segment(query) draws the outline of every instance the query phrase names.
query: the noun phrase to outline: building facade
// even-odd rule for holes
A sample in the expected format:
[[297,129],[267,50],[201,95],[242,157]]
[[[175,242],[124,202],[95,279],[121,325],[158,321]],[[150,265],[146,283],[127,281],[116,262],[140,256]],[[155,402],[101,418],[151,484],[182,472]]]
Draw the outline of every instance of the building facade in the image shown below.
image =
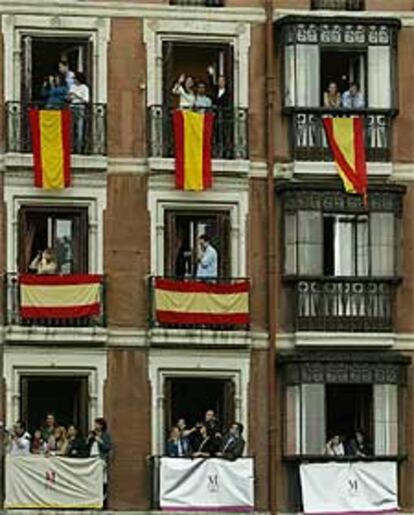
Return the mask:
[[[294,513],[302,510],[298,470],[301,463],[322,460],[326,441],[337,433],[362,429],[373,445],[373,458],[398,462],[399,502],[403,509],[413,510],[414,390],[411,361],[414,347],[414,233],[411,226],[414,213],[414,91],[414,3],[410,0],[220,0],[44,1],[4,0],[0,2],[0,167],[1,268],[3,273],[1,363],[3,373],[1,415],[6,427],[22,417],[33,430],[50,410],[66,425],[73,422],[86,432],[97,415],[107,418],[115,446],[110,471],[108,508],[112,510],[147,511],[159,507],[152,480],[158,457],[164,453],[169,427],[184,413],[190,418],[212,407],[225,425],[236,419],[245,426],[246,452],[255,461],[255,510]],[[249,325],[210,329],[200,324],[162,324],[155,315],[155,279],[175,276],[178,250],[184,245],[186,274],[194,271],[198,235],[208,233],[219,253],[219,284],[246,278],[249,282]],[[28,108],[40,102],[43,82],[62,58],[85,75],[91,99],[81,115],[83,139],[72,141],[72,186],[60,191],[34,188]],[[223,116],[223,131],[213,136],[213,188],[200,192],[177,191],[174,180],[174,145],[170,113],[177,104],[171,90],[182,72],[208,83],[209,70],[226,77],[230,99]],[[100,315],[89,319],[47,319],[29,323],[20,316],[18,274],[27,272],[38,251],[61,244],[58,259],[61,273],[102,274]],[[323,129],[323,116],[363,116],[369,185],[367,205],[359,196],[345,194],[337,175]],[[324,92],[332,81],[342,90],[349,81],[358,81],[365,107],[347,111],[323,108]]]

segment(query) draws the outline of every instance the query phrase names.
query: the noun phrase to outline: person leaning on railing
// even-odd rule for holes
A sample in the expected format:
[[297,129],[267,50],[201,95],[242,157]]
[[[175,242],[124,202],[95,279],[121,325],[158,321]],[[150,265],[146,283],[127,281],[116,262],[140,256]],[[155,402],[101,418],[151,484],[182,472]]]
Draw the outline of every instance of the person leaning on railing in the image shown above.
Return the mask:
[[242,456],[244,449],[245,445],[245,441],[242,435],[244,428],[242,424],[238,422],[234,422],[231,426],[228,433],[224,437],[221,442],[220,451],[215,454],[216,457],[221,457],[228,460],[233,461]]
[[67,101],[67,97],[69,90],[65,79],[62,74],[58,74],[54,76],[50,75],[44,82],[41,91],[41,96],[45,101],[45,109],[60,109],[66,106]]
[[56,274],[58,269],[56,257],[54,252],[52,248],[48,247],[43,252],[39,250],[36,256],[33,260],[29,265],[29,270],[34,271],[38,274]]

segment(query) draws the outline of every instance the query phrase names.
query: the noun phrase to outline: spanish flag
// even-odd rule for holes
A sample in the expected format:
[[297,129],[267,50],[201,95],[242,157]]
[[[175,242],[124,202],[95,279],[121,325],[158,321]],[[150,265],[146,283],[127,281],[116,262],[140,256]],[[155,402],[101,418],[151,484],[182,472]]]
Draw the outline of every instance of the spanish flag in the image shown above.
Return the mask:
[[41,110],[33,108],[29,110],[29,117],[31,129],[34,167],[34,183],[36,187],[47,189],[61,189],[70,186],[71,179],[70,170],[70,158],[71,154],[70,145],[71,123],[71,113],[69,109],[59,109]]
[[155,312],[156,320],[159,324],[184,325],[203,325],[211,327],[218,326],[249,326],[249,282],[245,280],[236,281],[231,284],[223,284],[204,281],[189,281],[155,278]]
[[330,148],[331,149],[337,170],[343,182],[344,186],[346,192],[360,194],[366,199],[367,187],[368,183],[367,176],[364,137],[364,126],[362,117],[325,117],[323,121]]
[[213,124],[213,113],[200,113],[183,110],[176,110],[173,114],[173,119],[175,146],[175,166],[176,188],[184,190],[200,191],[212,187],[211,153]]
[[20,294],[20,314],[23,319],[78,318],[99,315],[101,309],[100,294],[100,288],[103,276],[93,274],[49,275],[43,275],[21,274],[19,278]]

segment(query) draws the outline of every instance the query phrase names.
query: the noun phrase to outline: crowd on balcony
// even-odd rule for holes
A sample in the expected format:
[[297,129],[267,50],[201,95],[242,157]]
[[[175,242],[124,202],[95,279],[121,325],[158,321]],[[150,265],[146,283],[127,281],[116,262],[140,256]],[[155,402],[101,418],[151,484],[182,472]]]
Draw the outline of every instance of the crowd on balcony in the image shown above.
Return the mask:
[[362,430],[356,430],[349,438],[341,434],[334,435],[326,444],[325,449],[325,455],[333,457],[342,457],[346,456],[353,457],[363,457],[372,456],[373,450],[364,433]]
[[204,420],[196,423],[192,428],[188,428],[184,418],[180,418],[175,425],[171,428],[169,437],[166,448],[168,457],[184,457],[203,458],[218,457],[229,460],[235,460],[242,456],[245,445],[245,441],[242,435],[243,431],[243,425],[238,422],[234,422],[229,428],[227,432],[223,434],[222,427],[213,409],[209,410],[205,413]]
[[365,105],[364,97],[361,91],[358,83],[352,81],[349,85],[349,89],[342,93],[340,92],[336,82],[330,82],[327,89],[324,93],[323,100],[324,107],[335,110],[340,108],[351,109],[362,109]]
[[112,449],[112,439],[107,427],[107,421],[103,418],[95,418],[93,429],[88,433],[87,437],[82,437],[80,430],[74,425],[69,425],[67,428],[57,423],[54,415],[50,413],[46,417],[44,425],[35,430],[32,437],[27,430],[25,422],[21,420],[17,421],[11,431],[5,430],[5,438],[6,450],[13,456],[28,456],[32,454],[38,455],[51,456],[58,456],[76,458],[81,458],[98,456],[107,464],[109,460]]

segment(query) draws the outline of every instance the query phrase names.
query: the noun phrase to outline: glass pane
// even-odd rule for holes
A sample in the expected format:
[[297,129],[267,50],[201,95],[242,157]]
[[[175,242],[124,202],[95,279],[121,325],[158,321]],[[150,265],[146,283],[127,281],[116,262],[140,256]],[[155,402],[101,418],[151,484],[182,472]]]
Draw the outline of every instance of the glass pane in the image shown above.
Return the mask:
[[301,406],[302,424],[302,452],[305,454],[319,455],[324,453],[326,439],[325,406],[325,384],[302,384],[302,402]]
[[297,240],[296,217],[296,213],[285,213],[285,226],[284,233],[285,245],[284,268],[286,274],[297,274],[297,263],[296,254]]
[[298,247],[299,273],[307,275],[322,275],[322,253],[322,213],[317,211],[298,211]]
[[374,385],[374,408],[375,412],[374,416],[375,426],[375,455],[394,455],[398,453],[398,389],[397,385],[386,385]]
[[60,273],[65,274],[73,273],[73,238],[72,221],[68,219],[55,219],[55,242],[54,246],[58,264],[58,269]]
[[395,272],[395,259],[394,254],[395,242],[394,213],[384,213],[376,212],[371,214],[370,219],[371,241],[371,267],[373,276],[393,276]]

